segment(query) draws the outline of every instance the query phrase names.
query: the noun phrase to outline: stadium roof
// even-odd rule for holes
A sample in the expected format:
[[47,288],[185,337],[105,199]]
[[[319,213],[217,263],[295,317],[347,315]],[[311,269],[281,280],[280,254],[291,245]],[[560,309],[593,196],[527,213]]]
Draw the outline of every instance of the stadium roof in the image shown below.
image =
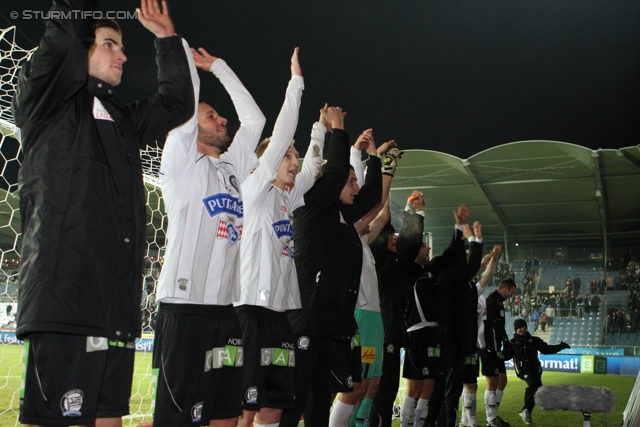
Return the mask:
[[[415,188],[425,194],[425,230],[433,233],[434,252],[440,252],[447,246],[451,236],[453,221],[452,210],[465,201],[471,208],[471,221],[477,220],[482,223],[485,242],[489,244],[519,241],[525,243],[603,245],[605,233],[611,243],[640,242],[640,146],[612,149],[593,150],[568,143],[551,141],[521,141],[498,146],[465,159],[438,152],[422,150],[408,150],[400,162],[392,187],[392,223],[399,229],[401,213],[408,197]],[[160,190],[153,176],[147,176],[148,211],[153,227],[148,227],[148,238],[151,243],[152,253],[164,245],[166,221]],[[6,251],[19,246],[15,234],[20,232],[20,219],[16,194],[2,191],[6,203],[0,203],[0,236],[2,249]]]
[[[453,222],[452,210],[465,201],[471,208],[471,220],[479,220],[483,226],[483,234],[487,242],[497,243],[508,241],[551,243],[594,243],[602,246],[605,233],[610,241],[621,242],[640,239],[640,146],[617,149],[593,150],[569,143],[550,141],[523,141],[502,145],[479,153],[466,160],[442,153],[422,150],[408,150],[403,157],[394,179],[391,196],[393,205],[397,212],[404,208],[407,198],[415,188],[425,194],[425,230],[434,233],[434,248],[436,252],[443,250],[450,240]],[[393,224],[399,226],[399,215],[394,215]]]

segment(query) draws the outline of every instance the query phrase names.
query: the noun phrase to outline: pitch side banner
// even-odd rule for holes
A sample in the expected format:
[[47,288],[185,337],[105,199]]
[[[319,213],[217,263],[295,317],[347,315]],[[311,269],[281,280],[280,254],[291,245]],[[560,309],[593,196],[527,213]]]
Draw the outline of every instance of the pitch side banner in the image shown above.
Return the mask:
[[[135,343],[135,347],[136,351],[147,352],[153,351],[153,336],[145,336],[144,334],[142,338],[137,338]],[[22,345],[24,341],[18,340],[14,332],[0,332],[0,344],[15,344]]]
[[574,355],[572,354],[581,355],[588,355],[611,356],[624,356],[624,348],[606,348],[608,349],[600,348],[592,348],[572,347],[571,349],[567,349],[563,350],[558,354],[563,355]]
[[[558,354],[552,355],[544,355],[540,354],[539,356],[543,371],[567,372],[580,373],[581,359],[581,355],[562,355]],[[510,360],[504,363],[508,369],[513,369],[513,360]]]

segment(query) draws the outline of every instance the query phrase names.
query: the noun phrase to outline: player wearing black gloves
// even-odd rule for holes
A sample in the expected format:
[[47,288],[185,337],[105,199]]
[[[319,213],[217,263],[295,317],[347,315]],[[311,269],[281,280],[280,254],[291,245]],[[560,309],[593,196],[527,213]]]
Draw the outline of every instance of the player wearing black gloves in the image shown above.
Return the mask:
[[571,347],[566,343],[562,342],[556,345],[550,345],[538,337],[531,336],[527,329],[527,322],[521,318],[514,321],[514,328],[515,332],[511,341],[514,366],[518,378],[526,382],[528,386],[525,391],[524,402],[524,406],[519,414],[526,424],[532,424],[531,413],[534,407],[535,403],[534,397],[536,392],[542,385],[541,379],[542,373],[542,368],[538,356],[538,352],[545,354],[554,354]]

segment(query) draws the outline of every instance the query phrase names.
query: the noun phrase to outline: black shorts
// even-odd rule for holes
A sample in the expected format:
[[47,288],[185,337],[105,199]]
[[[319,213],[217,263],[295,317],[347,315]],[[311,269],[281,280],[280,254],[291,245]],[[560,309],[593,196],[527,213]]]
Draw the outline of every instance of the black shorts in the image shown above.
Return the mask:
[[351,365],[352,383],[362,382],[363,375],[362,358],[362,351],[360,335],[357,329],[353,338],[352,337],[351,354]]
[[503,358],[502,358],[501,354],[495,352],[487,353],[481,353],[482,370],[482,374],[487,377],[492,377],[499,376],[500,373],[506,373],[505,363]]
[[441,353],[439,333],[439,328],[435,327],[425,327],[408,333],[409,339],[409,345],[406,349],[403,370],[403,377],[409,379],[421,380],[426,379],[439,379],[444,378],[444,370],[440,358]]
[[96,418],[110,418],[128,415],[133,373],[135,350],[135,342],[111,341],[107,338],[51,333],[31,333],[24,342],[23,370],[25,374],[25,382],[21,397],[20,422],[24,424],[49,425],[71,425],[94,424]]
[[479,374],[480,360],[477,352],[474,354],[470,355],[465,358],[465,364],[463,368],[463,372],[462,376],[464,384],[477,384],[477,379]]
[[294,379],[295,375],[295,349],[296,345],[287,316],[286,312],[278,312],[262,307],[243,305],[235,308],[241,326],[244,346],[244,378],[243,387],[244,393],[243,408],[252,411],[257,411],[263,407],[283,409],[294,407],[295,391]]
[[154,426],[177,425],[195,426],[208,425],[211,420],[234,418],[242,414],[243,391],[242,387],[244,350],[239,321],[233,306],[161,303],[157,318],[153,355],[153,372],[156,390],[152,406],[154,413]]
[[330,359],[329,366],[330,366],[332,387],[335,393],[353,391],[353,382],[361,382],[361,347],[355,346],[353,341],[339,341],[327,339],[326,348],[330,355]]

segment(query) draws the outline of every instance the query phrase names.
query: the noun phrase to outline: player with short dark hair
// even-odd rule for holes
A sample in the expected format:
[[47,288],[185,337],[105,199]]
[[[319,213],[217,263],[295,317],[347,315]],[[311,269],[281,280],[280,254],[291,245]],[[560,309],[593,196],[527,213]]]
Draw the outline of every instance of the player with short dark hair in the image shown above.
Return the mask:
[[13,115],[21,133],[21,148],[25,156],[20,171],[20,212],[22,220],[22,255],[17,336],[25,341],[26,363],[20,420],[24,425],[80,425],[119,426],[122,416],[128,414],[134,363],[135,339],[141,332],[142,267],[146,244],[145,194],[139,150],[162,139],[168,131],[184,122],[193,112],[193,93],[183,41],[177,37],[165,2],[160,6],[156,0],[142,0],[138,20],[156,36],[155,43],[159,90],[154,96],[127,105],[113,97],[127,59],[118,23],[76,18],[72,11],[97,9],[95,0],[56,0],[53,5],[38,49],[21,69],[12,106]]
[[486,298],[487,318],[484,322],[484,331],[486,347],[481,349],[482,373],[486,378],[487,384],[484,398],[485,402],[488,426],[501,427],[510,425],[498,416],[498,409],[507,381],[504,352],[510,348],[507,334],[505,330],[505,316],[503,302],[514,294],[517,286],[513,280],[508,278],[501,281],[497,289]]
[[344,129],[343,110],[338,107],[326,107],[321,112],[332,128],[324,173],[304,196],[305,205],[294,211],[294,235],[296,243],[296,266],[302,304],[302,308],[288,312],[293,331],[297,336],[296,361],[296,408],[282,412],[281,426],[296,427],[304,410],[306,425],[328,425],[332,392],[352,391],[354,382],[359,381],[352,369],[352,351],[357,325],[353,314],[358,296],[363,253],[361,240],[353,224],[380,202],[382,189],[382,166],[374,144],[368,144],[368,173],[362,190],[357,184],[355,173],[349,166],[349,138]]
[[[244,220],[244,205],[241,185],[259,163],[254,152],[266,120],[249,93],[225,61],[210,54],[203,48],[192,49],[189,64],[197,110],[187,122],[169,133],[163,152],[160,173],[166,210],[169,220],[166,255],[159,282],[157,300],[159,306],[154,344],[153,366],[156,388],[154,407],[154,426],[170,425],[236,427],[238,416],[242,414],[244,348],[240,324],[232,303],[238,301],[240,294],[240,249]],[[200,85],[197,68],[214,74],[227,90],[238,114],[240,126],[233,139],[227,133],[227,120],[206,103],[199,101]]]
[[547,354],[555,354],[565,349],[569,349],[570,345],[566,343],[562,342],[556,345],[550,345],[538,337],[531,336],[527,328],[527,322],[523,319],[515,319],[514,326],[515,333],[510,341],[512,348],[514,367],[516,374],[519,378],[527,383],[524,398],[524,405],[522,409],[519,413],[525,424],[532,424],[532,419],[531,415],[535,405],[535,393],[542,385],[541,379],[542,373],[542,368],[539,360],[538,353]]

